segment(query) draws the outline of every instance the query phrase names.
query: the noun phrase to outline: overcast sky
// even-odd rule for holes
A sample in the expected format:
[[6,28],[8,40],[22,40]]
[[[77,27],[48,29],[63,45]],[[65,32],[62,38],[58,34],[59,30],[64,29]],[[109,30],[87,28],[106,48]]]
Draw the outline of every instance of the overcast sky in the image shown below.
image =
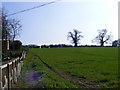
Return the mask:
[[[98,34],[97,30],[102,29],[106,29],[109,31],[108,34],[111,32],[113,36],[113,40],[119,39],[118,38],[118,1],[120,0],[83,0],[77,1],[79,0],[71,1],[70,3],[70,0],[63,0],[58,2],[35,9],[21,13],[8,17],[11,18],[15,18],[19,20],[21,20],[21,24],[23,25],[21,35],[18,39],[22,41],[24,45],[25,44],[39,44],[37,45],[46,44],[71,44],[70,41],[67,40],[67,35],[69,31],[73,31],[73,29],[77,29],[77,30],[81,31],[84,38],[81,39],[80,44],[84,45],[89,44],[96,44],[91,42],[97,35]],[[11,0],[11,2],[8,2],[8,0],[2,0],[2,7],[3,7],[7,10],[9,14],[17,12],[21,10],[22,10],[34,7],[35,6],[41,5],[49,2],[41,2],[42,0],[36,0],[40,2],[13,2],[15,0]]]

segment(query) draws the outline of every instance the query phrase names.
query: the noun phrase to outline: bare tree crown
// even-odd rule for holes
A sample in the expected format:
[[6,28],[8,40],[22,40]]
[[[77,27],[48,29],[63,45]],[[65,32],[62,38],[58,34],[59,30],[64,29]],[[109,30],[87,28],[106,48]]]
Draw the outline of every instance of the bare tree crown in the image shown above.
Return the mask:
[[70,41],[71,39],[71,41],[74,45],[76,48],[80,40],[83,36],[80,34],[83,33],[75,29],[73,29],[73,32],[68,32],[68,36],[67,37]]
[[113,42],[112,41],[112,35],[111,34],[107,35],[107,32],[109,32],[105,29],[101,29],[103,30],[98,30],[98,34],[99,32],[98,37],[97,35],[93,41],[94,42],[98,43],[102,46],[104,46],[104,43],[107,43],[105,44]]
[[2,19],[2,39],[5,40],[13,40],[14,42],[14,39],[20,35],[20,31],[22,30],[21,27],[22,29],[22,25],[21,25],[19,20],[10,18],[7,17],[7,14],[3,8],[2,10],[2,14],[0,14],[2,16],[0,16]]

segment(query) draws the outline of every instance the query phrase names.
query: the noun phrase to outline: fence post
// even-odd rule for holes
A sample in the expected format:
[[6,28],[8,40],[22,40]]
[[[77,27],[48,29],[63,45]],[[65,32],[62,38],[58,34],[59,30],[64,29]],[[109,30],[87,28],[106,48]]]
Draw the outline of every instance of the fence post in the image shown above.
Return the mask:
[[17,83],[17,61],[15,61],[14,73],[14,79],[15,81],[13,82]]
[[2,68],[0,66],[0,90],[2,89]]
[[8,90],[10,89],[10,74],[9,76],[10,72],[10,66],[11,65],[7,64],[8,72]]
[[14,83],[14,62],[12,62],[12,87]]
[[[12,60],[12,64],[11,62],[7,64],[4,64],[7,66],[2,67],[1,65],[0,68],[0,90],[4,90],[5,89],[10,90],[13,85],[11,84],[17,83],[17,78],[19,78],[23,65],[23,63],[22,58],[19,57],[13,61]],[[7,68],[7,74],[4,76],[5,80],[5,85],[3,85],[3,83],[2,80],[3,82],[2,77],[3,79],[2,74],[2,70],[3,72],[2,68]],[[25,58],[25,54],[24,54],[21,56]]]

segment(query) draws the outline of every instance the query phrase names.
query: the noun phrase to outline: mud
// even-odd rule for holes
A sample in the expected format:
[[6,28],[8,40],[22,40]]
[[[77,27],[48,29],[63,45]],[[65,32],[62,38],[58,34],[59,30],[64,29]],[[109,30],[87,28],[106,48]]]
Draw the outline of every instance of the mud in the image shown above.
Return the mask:
[[37,71],[31,70],[27,71],[26,72],[24,75],[24,79],[27,87],[32,87],[33,88],[37,86],[38,88],[38,85],[42,83],[42,81],[41,74],[36,72]]

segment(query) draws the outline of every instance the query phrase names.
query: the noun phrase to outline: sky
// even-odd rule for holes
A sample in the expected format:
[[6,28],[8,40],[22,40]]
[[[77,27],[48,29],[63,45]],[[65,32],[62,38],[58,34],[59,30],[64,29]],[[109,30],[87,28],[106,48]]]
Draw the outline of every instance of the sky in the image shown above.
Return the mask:
[[[48,5],[28,11],[11,16],[8,18],[15,18],[21,21],[22,29],[20,37],[16,39],[18,39],[22,41],[23,45],[30,44],[35,44],[40,45],[47,44],[71,44],[69,40],[67,40],[67,38],[68,32],[72,32],[74,28],[82,32],[81,34],[84,36],[80,41],[80,45],[96,45],[96,43],[92,43],[92,41],[98,34],[97,30],[103,29],[107,29],[108,30],[108,34],[111,33],[112,33],[113,37],[113,41],[117,39],[118,39],[118,2],[119,0],[76,0],[61,0],[61,1]],[[15,0],[2,0],[2,7],[10,14],[26,9],[27,9],[44,4],[44,3],[48,3],[48,1],[53,1],[51,0],[44,0],[45,2],[42,0],[37,0],[33,2],[32,0],[20,1],[15,2]]]

